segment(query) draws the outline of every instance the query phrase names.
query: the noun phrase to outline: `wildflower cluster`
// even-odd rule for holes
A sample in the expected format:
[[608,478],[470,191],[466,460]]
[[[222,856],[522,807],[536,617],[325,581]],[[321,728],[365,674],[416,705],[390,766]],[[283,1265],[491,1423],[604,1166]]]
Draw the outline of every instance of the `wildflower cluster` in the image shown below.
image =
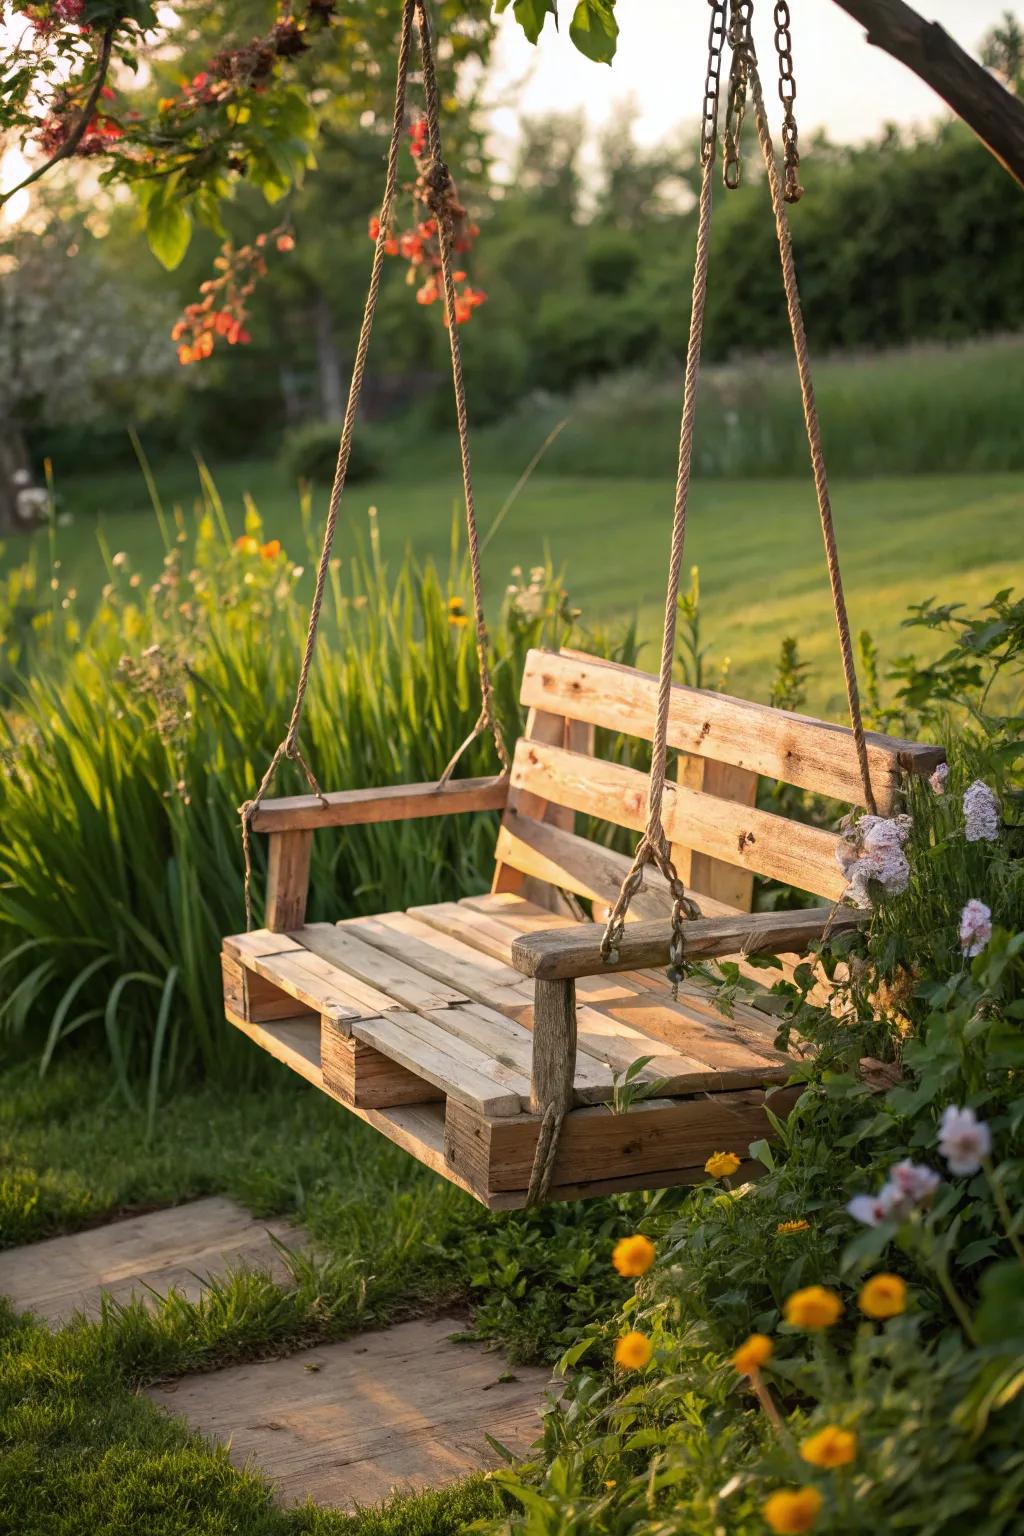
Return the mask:
[[[470,251],[479,233],[479,226],[469,220],[467,211],[458,198],[454,183],[448,176],[439,190],[435,188],[434,162],[430,152],[426,120],[420,119],[410,127],[410,151],[418,173],[412,191],[415,222],[413,227],[399,233],[390,228],[384,231],[384,251],[386,255],[400,257],[409,263],[407,283],[417,284],[416,301],[423,306],[444,301],[442,266],[442,242],[448,230],[453,253],[462,255]],[[486,294],[469,283],[466,271],[459,268],[452,275],[457,290],[455,296],[455,319],[458,324],[469,322],[476,308],[486,301]],[[368,225],[369,238],[376,242],[381,236],[380,217],[372,216]],[[447,326],[448,316],[446,306],[442,317]],[[442,208],[436,209],[438,197]]]
[[283,225],[271,231],[257,236],[254,241],[237,248],[227,241],[213,264],[219,275],[203,282],[200,287],[203,299],[187,306],[171,331],[171,340],[176,343],[179,362],[183,365],[199,362],[211,355],[219,338],[232,345],[249,343],[251,336],[245,325],[248,301],[259,279],[267,274],[266,252],[271,246],[280,253],[290,252],[295,246],[294,235]]
[[887,1220],[903,1220],[931,1200],[941,1181],[939,1174],[929,1167],[905,1159],[892,1167],[887,1181],[876,1195],[861,1194],[853,1198],[847,1205],[847,1211],[856,1220],[868,1226],[876,1226]]
[[903,849],[909,837],[912,824],[910,816],[887,818],[866,814],[846,829],[836,852],[837,861],[850,882],[844,895],[859,908],[870,908],[874,903],[873,886],[888,894],[898,894],[906,890],[910,876],[910,867]]

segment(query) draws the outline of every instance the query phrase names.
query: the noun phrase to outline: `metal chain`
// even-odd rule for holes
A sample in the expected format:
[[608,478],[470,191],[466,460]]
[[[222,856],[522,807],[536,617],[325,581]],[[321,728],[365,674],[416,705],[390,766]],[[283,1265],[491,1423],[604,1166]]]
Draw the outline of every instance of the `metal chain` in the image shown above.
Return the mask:
[[701,165],[706,165],[716,152],[716,139],[719,110],[720,81],[723,50],[726,38],[726,0],[708,0],[711,11],[708,41],[708,62],[706,74],[700,150]]
[[774,7],[775,43],[779,64],[778,94],[784,109],[783,128],[782,132],[785,188],[784,195],[786,202],[793,204],[799,201],[804,192],[799,179],[800,158],[798,144],[798,129],[793,109],[797,92],[793,64],[789,6],[786,0],[777,0]]
[[741,144],[743,125],[746,111],[749,81],[749,60],[752,52],[751,29],[753,6],[752,0],[731,0],[728,39],[732,54],[724,135],[723,179],[726,187],[731,191],[739,187],[742,173]]

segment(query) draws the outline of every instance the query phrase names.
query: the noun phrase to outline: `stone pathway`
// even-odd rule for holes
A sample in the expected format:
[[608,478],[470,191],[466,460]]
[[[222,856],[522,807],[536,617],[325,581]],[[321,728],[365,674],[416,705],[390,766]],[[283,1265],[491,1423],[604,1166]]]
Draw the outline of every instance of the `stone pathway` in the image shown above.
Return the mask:
[[273,1480],[281,1503],[297,1504],[308,1496],[320,1504],[347,1508],[376,1503],[397,1488],[404,1491],[440,1486],[502,1462],[486,1441],[487,1432],[521,1459],[537,1436],[550,1372],[533,1368],[509,1369],[498,1356],[472,1344],[455,1342],[450,1337],[465,1326],[464,1321],[451,1316],[411,1322],[284,1358],[182,1379],[147,1394],[163,1408],[183,1415],[191,1428],[228,1445],[235,1466],[255,1465]]
[[258,1221],[229,1199],[212,1197],[0,1253],[0,1291],[20,1309],[31,1310],[51,1324],[64,1323],[77,1309],[98,1316],[102,1291],[124,1302],[133,1295],[146,1296],[148,1287],[163,1295],[173,1286],[193,1301],[200,1295],[204,1277],[238,1267],[269,1270],[278,1278],[287,1277],[287,1268],[269,1233],[293,1246],[302,1236],[284,1221]]
[[[449,1316],[410,1322],[276,1360],[238,1366],[169,1382],[147,1393],[159,1407],[184,1418],[190,1429],[226,1445],[235,1466],[253,1465],[274,1483],[280,1502],[291,1505],[307,1499],[345,1509],[376,1503],[393,1491],[440,1486],[502,1462],[485,1437],[489,1434],[516,1456],[523,1457],[538,1433],[550,1373],[534,1368],[510,1369],[500,1356],[451,1338],[465,1326],[463,1318]],[[97,1316],[104,1291],[120,1300],[176,1289],[196,1300],[207,1278],[240,1267],[263,1269],[286,1281],[288,1270],[270,1234],[294,1247],[304,1241],[302,1232],[286,1223],[258,1221],[228,1199],[211,1198],[0,1253],[0,1293],[57,1327],[78,1311]]]

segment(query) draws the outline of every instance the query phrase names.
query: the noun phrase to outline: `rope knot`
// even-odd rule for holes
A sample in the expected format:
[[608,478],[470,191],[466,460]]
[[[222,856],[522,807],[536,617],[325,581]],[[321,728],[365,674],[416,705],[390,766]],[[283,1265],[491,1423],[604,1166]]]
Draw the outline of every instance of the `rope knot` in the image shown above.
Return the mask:
[[421,172],[421,177],[430,209],[442,224],[447,220],[449,201],[453,193],[454,184],[447,164],[439,158],[433,158]]

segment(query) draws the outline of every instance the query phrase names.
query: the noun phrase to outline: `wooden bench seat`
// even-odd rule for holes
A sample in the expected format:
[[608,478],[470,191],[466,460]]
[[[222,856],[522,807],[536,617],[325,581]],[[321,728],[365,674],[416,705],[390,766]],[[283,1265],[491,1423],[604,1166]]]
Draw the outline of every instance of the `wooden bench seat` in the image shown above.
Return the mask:
[[[265,928],[223,941],[226,1017],[257,1043],[426,1163],[495,1209],[525,1205],[542,1117],[556,1077],[565,1110],[549,1196],[563,1198],[698,1180],[711,1151],[738,1150],[771,1131],[764,1100],[784,1114],[796,1091],[784,1087],[796,1063],[775,1051],[773,1017],[742,1001],[724,1018],[700,980],[688,977],[674,999],[666,977],[672,900],[664,879],[648,871],[613,964],[599,954],[604,915],[618,892],[630,858],[596,838],[595,827],[640,829],[646,821],[647,776],[622,761],[615,742],[627,734],[650,740],[657,679],[577,653],[529,653],[520,697],[529,714],[508,779],[405,786],[263,802],[252,825],[270,836]],[[795,963],[824,932],[850,929],[863,915],[836,905],[844,887],[837,833],[756,808],[757,776],[764,774],[856,804],[861,792],[851,733],[841,727],[681,686],[673,689],[668,743],[678,754],[676,782],[667,787],[663,817],[676,864],[703,911],[685,930],[691,959],[778,953]],[[501,809],[492,893],[329,923],[304,922],[311,838],[315,828]],[[901,775],[930,773],[943,756],[940,749],[870,735],[868,745],[875,794],[885,814],[895,809]],[[756,875],[781,880],[828,904],[786,912],[749,912]],[[636,1094],[616,1097],[616,1082],[641,1059]],[[614,760],[595,755],[598,729]]]

